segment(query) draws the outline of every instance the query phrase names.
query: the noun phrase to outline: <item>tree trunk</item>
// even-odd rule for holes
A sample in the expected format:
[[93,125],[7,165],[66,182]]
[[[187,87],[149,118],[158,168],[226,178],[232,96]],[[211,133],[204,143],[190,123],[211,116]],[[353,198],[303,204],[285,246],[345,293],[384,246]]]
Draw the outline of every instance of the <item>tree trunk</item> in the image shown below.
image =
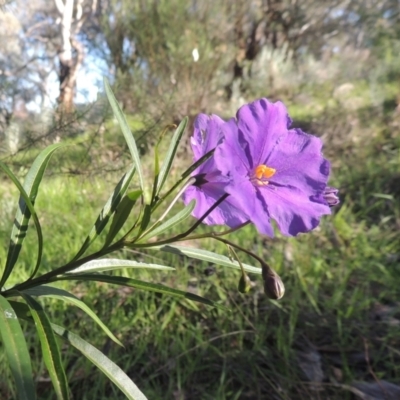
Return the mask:
[[[62,0],[55,0],[56,5],[58,10],[61,15],[61,27],[62,47],[59,56],[59,62],[60,66],[59,75],[59,85],[60,91],[58,99],[58,110],[61,115],[68,115],[72,113],[74,109],[74,97],[76,85],[77,73],[83,61],[84,53],[83,46],[74,37],[75,32],[72,29],[73,18],[74,0],[65,0],[64,4]],[[80,14],[75,22],[78,22],[82,15]],[[78,0],[78,8],[82,2]]]
[[61,53],[59,57],[60,68],[59,77],[60,93],[58,98],[59,110],[64,114],[71,114],[74,109],[74,98],[76,85],[77,73],[83,61],[84,51],[82,45],[76,40],[72,39],[71,41],[76,54],[73,56],[71,51],[71,58],[63,57]]

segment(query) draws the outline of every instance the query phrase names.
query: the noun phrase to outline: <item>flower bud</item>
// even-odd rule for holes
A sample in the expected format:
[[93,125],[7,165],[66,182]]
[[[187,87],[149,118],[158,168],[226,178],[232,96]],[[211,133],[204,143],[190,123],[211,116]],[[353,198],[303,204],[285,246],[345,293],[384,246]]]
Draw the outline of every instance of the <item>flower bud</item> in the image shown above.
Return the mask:
[[268,298],[272,299],[277,300],[281,299],[284,295],[285,289],[284,285],[281,279],[277,273],[270,268],[267,264],[262,264],[262,275],[264,283],[264,291]]
[[251,287],[251,283],[250,279],[246,274],[242,274],[240,280],[239,279],[238,289],[240,293],[247,293],[250,291]]

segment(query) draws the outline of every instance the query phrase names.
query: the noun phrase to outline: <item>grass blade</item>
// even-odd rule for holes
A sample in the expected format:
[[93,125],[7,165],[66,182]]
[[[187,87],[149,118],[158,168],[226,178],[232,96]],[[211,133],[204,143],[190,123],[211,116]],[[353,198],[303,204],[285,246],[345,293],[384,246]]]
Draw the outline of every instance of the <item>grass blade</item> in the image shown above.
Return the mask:
[[[204,250],[195,248],[182,246],[178,245],[165,245],[161,246],[156,246],[149,248],[152,249],[159,250],[167,252],[185,256],[209,262],[215,264],[227,267],[236,269],[241,270],[240,264],[236,261],[231,261],[228,257]],[[246,272],[258,274],[262,274],[262,269],[249,265],[242,263],[243,268]]]
[[57,334],[65,339],[73,346],[77,349],[95,365],[126,395],[129,400],[148,400],[145,396],[123,370],[119,367],[95,347],[81,338],[77,335],[57,325],[52,324],[52,328]]
[[2,339],[4,350],[7,356],[11,371],[15,381],[18,398],[20,400],[34,400],[36,397],[32,374],[31,360],[26,341],[17,316],[14,310],[6,298],[0,295],[0,332]]
[[[165,286],[161,284],[145,282],[140,280],[123,277],[99,274],[90,274],[86,275],[80,274],[74,279],[104,282],[123,286],[134,287],[140,289],[163,294],[171,296],[176,298],[192,300],[198,302],[211,306],[224,309],[226,308],[210,300],[194,294]],[[62,277],[58,280],[71,280],[71,277]]]
[[129,260],[113,259],[100,259],[91,261],[80,266],[75,269],[68,272],[68,274],[91,273],[99,272],[103,272],[111,270],[115,270],[125,268],[141,268],[161,270],[175,270],[175,268],[170,267],[162,265],[139,262]]
[[103,231],[112,215],[116,210],[132,179],[135,172],[135,167],[133,166],[121,179],[116,186],[114,190],[109,198],[107,202],[101,211],[95,223],[86,239],[81,248],[73,259],[72,262],[80,258],[93,242],[100,234]]
[[175,131],[173,136],[171,140],[171,143],[167,152],[158,176],[157,185],[157,195],[161,191],[170,171],[172,164],[182,136],[185,131],[188,121],[188,117],[185,117],[181,122]]
[[59,400],[69,400],[69,395],[68,384],[63,364],[61,359],[61,355],[59,347],[49,319],[47,315],[39,303],[27,294],[21,293],[22,296],[28,305],[35,323],[42,350],[43,358],[50,376],[56,395]]
[[185,208],[180,211],[174,216],[162,224],[157,227],[157,226],[151,230],[138,240],[137,243],[142,243],[153,237],[161,234],[176,225],[180,223],[190,216],[196,204],[196,200],[192,200]]
[[41,227],[37,215],[30,197],[13,173],[5,164],[0,161],[0,166],[17,187],[20,193],[19,209],[24,218],[17,223],[17,218],[15,221],[15,225],[13,226],[7,258],[6,264],[0,283],[0,288],[3,287],[11,273],[18,258],[28,227],[29,218],[32,217],[35,225],[38,238],[38,251],[36,263],[34,270],[34,274],[38,270],[41,260],[43,248],[43,237]]
[[134,163],[138,172],[140,189],[146,194],[142,169],[139,155],[134,137],[130,129],[126,119],[112,91],[111,87],[107,78],[104,78],[104,85],[106,93],[108,99],[114,114],[121,128],[123,134],[127,143],[129,149]]
[[119,345],[123,347],[123,345],[93,311],[81,300],[72,294],[67,291],[47,285],[44,285],[29,289],[28,289],[22,293],[32,296],[45,296],[49,297],[66,302],[71,303],[79,308],[91,317],[112,340]]

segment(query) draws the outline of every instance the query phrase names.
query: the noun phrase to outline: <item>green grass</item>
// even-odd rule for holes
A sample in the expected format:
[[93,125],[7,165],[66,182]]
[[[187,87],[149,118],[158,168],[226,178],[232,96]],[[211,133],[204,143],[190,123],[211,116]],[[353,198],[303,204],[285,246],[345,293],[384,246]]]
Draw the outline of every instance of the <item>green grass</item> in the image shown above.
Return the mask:
[[[279,302],[268,300],[263,293],[261,277],[251,276],[253,288],[248,295],[237,292],[239,273],[206,263],[154,251],[140,253],[124,252],[118,256],[163,263],[175,267],[175,272],[124,271],[120,274],[192,291],[230,307],[228,312],[188,301],[180,301],[156,294],[132,289],[121,289],[108,284],[79,282],[64,285],[93,308],[126,347],[120,348],[109,340],[86,315],[74,308],[53,300],[43,301],[54,323],[65,326],[101,349],[128,373],[149,399],[219,399],[352,399],[352,394],[342,386],[357,381],[374,381],[374,377],[395,382],[400,380],[399,328],[400,262],[400,175],[399,128],[391,124],[390,114],[380,113],[369,125],[361,123],[354,134],[360,135],[362,145],[355,145],[349,136],[327,149],[334,167],[333,184],[341,188],[341,205],[313,232],[293,239],[279,236],[274,239],[260,236],[252,225],[230,235],[231,240],[263,257],[281,275],[286,287],[285,297]],[[36,205],[43,229],[45,244],[42,272],[50,270],[71,259],[78,249],[119,177],[110,173],[103,176],[88,177],[52,176],[44,180]],[[124,399],[123,395],[97,370],[75,351],[63,345],[63,355],[74,399]],[[0,191],[0,258],[4,263],[16,200],[16,191],[3,179]],[[55,399],[32,327],[25,325],[31,349],[40,399]],[[11,284],[29,277],[36,251],[34,230],[30,230]],[[320,357],[324,379],[319,388],[315,389],[299,363],[300,354],[310,353],[310,348]],[[14,399],[11,380],[2,352],[0,352],[0,398]],[[194,241],[191,245],[227,254],[225,247],[220,243],[206,239]],[[254,263],[243,254],[242,262]],[[201,227],[199,231],[206,232],[208,227]]]

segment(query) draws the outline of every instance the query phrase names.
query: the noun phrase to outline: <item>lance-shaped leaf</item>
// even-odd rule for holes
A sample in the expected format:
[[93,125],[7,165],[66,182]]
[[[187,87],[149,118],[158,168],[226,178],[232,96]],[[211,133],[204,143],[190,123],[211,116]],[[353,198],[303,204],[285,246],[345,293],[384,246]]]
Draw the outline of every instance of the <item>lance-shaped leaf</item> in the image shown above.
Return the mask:
[[[162,251],[185,256],[209,262],[214,264],[236,269],[241,270],[240,264],[236,261],[230,260],[228,257],[204,250],[195,248],[178,245],[165,245],[159,246],[150,247],[150,249],[160,250]],[[258,274],[262,274],[262,269],[249,265],[242,263],[243,268],[246,272]]]
[[146,205],[145,205],[141,222],[140,227],[140,233],[145,231],[150,222],[150,221],[152,210],[151,206],[148,204]]
[[113,93],[110,85],[107,79],[104,77],[104,83],[106,94],[114,114],[120,126],[131,154],[134,163],[138,172],[140,188],[144,193],[146,193],[141,163],[138,151],[134,137],[130,129],[126,119]]
[[98,272],[103,272],[111,270],[115,270],[125,268],[142,268],[160,270],[175,270],[175,268],[170,267],[162,265],[147,263],[133,261],[129,260],[113,259],[100,259],[91,261],[80,266],[75,269],[68,272],[67,274],[93,273]]
[[38,335],[41,345],[43,358],[51,379],[56,395],[59,400],[69,400],[69,395],[68,384],[63,364],[61,358],[60,350],[53,330],[49,318],[39,303],[27,294],[21,293],[22,296],[28,305],[35,323]]
[[60,336],[68,341],[73,346],[77,349],[95,365],[122,391],[129,400],[147,400],[146,396],[145,396],[123,370],[96,348],[77,335],[57,325],[53,324],[52,325],[53,330]]
[[151,198],[151,204],[153,204],[156,199],[157,193],[158,182],[160,169],[159,158],[159,146],[165,133],[168,129],[168,126],[162,133],[154,147],[154,179]]
[[[224,309],[226,308],[210,300],[194,294],[165,286],[161,284],[145,282],[140,280],[123,277],[100,274],[87,274],[89,275],[80,274],[74,278],[76,279],[83,280],[104,282],[123,286],[127,286],[168,295],[176,298],[196,301],[208,305]],[[57,280],[71,280],[71,277],[61,277]]]
[[158,199],[156,204],[153,207],[153,211],[161,204],[163,203],[165,199],[181,185],[183,181],[185,181],[195,169],[212,157],[215,149],[213,149],[204,155],[187,169],[175,183],[162,197]]
[[16,384],[17,397],[21,400],[32,400],[36,399],[32,373],[31,360],[26,341],[17,316],[14,310],[6,298],[0,295],[0,332],[3,344],[3,348],[7,356],[11,371]]
[[31,322],[33,322],[33,318],[31,317],[31,313],[29,307],[24,303],[16,301],[10,300],[9,299],[9,303],[14,310],[18,318],[18,319],[22,319]]
[[185,131],[188,121],[188,117],[185,117],[181,122],[174,133],[169,148],[167,152],[160,171],[158,175],[157,184],[157,194],[159,193],[163,186],[167,178],[169,173],[177,150],[182,136]]
[[104,229],[113,213],[115,212],[130,183],[135,172],[135,168],[133,165],[130,170],[123,176],[116,186],[114,190],[109,198],[107,202],[101,211],[96,221],[89,234],[85,240],[81,248],[73,259],[72,261],[79,259]]
[[49,297],[73,304],[89,315],[114,342],[123,347],[123,345],[93,311],[81,300],[72,294],[65,290],[47,285],[42,285],[23,291],[23,293],[32,296],[45,296]]
[[137,190],[126,194],[121,201],[116,210],[114,214],[112,222],[103,247],[106,248],[111,244],[115,237],[122,228],[124,224],[129,216],[135,204],[138,199],[142,194],[142,190]]
[[[43,248],[43,237],[41,227],[32,202],[29,196],[19,181],[8,167],[0,161],[0,168],[2,168],[17,187],[20,193],[19,207],[24,217],[28,219],[32,216],[38,237],[38,253],[34,273],[36,272],[39,267],[41,260]],[[28,224],[28,220],[23,227],[19,224],[23,221],[17,222],[16,219],[13,227],[8,252],[6,264],[0,283],[0,288],[3,287],[12,271],[17,260],[26,234]],[[28,210],[24,207],[26,206]]]
[[185,208],[180,211],[174,216],[162,224],[158,226],[157,225],[137,241],[137,243],[145,242],[149,239],[153,237],[161,234],[171,228],[177,225],[189,217],[195,207],[196,201],[192,200]]
[[[12,230],[9,250],[7,258],[5,270],[0,284],[1,288],[8,278],[17,260],[25,237],[28,229],[31,212],[23,196],[21,194],[19,201],[19,205],[16,213]],[[54,144],[41,151],[40,153],[34,161],[25,178],[23,187],[25,191],[32,203],[34,205],[43,176],[50,159],[54,152],[63,145],[61,144]],[[35,275],[39,267],[40,263],[42,248],[42,241],[39,242],[39,253],[36,265],[32,273],[31,278]]]

